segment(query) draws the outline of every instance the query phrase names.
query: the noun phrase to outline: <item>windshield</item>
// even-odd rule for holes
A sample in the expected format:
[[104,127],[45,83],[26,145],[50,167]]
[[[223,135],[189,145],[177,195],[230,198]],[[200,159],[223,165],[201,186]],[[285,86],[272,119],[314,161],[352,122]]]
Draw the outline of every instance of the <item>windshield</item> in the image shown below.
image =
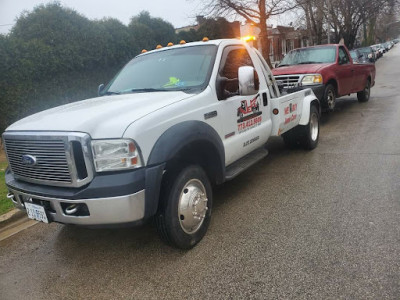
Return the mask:
[[372,52],[371,48],[367,47],[363,48],[359,48],[359,52],[360,51],[363,53],[371,53]]
[[286,66],[302,64],[309,64],[330,63],[334,63],[336,58],[336,47],[323,47],[319,48],[303,48],[290,51],[283,59],[279,66]]
[[217,49],[216,45],[199,46],[185,47],[180,49],[174,48],[166,51],[162,51],[139,56],[130,61],[108,85],[102,94],[116,94],[153,91],[177,91],[175,90],[187,91],[195,89],[202,89],[207,86],[214,62]]

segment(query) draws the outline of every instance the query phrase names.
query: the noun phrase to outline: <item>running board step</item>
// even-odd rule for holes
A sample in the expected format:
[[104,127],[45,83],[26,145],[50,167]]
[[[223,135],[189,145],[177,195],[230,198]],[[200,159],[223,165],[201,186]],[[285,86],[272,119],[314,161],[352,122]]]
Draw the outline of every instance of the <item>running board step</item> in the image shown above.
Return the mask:
[[268,155],[268,150],[267,150],[263,148],[259,148],[248,154],[242,158],[227,167],[226,170],[225,180],[228,181],[232,179],[256,163],[264,158]]

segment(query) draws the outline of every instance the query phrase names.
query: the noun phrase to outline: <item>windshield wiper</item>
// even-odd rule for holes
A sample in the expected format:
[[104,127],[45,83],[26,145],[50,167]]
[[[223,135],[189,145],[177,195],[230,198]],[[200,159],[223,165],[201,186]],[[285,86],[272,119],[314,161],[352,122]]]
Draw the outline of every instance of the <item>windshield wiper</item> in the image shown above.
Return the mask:
[[158,88],[140,88],[136,89],[130,89],[129,92],[147,92],[164,91],[168,91],[168,89],[160,88],[162,89]]
[[276,67],[290,66],[290,64],[280,64]]
[[121,92],[107,91],[107,92],[103,94],[105,95],[119,95],[120,93]]
[[319,64],[324,62],[311,61],[308,61],[299,63],[297,64]]

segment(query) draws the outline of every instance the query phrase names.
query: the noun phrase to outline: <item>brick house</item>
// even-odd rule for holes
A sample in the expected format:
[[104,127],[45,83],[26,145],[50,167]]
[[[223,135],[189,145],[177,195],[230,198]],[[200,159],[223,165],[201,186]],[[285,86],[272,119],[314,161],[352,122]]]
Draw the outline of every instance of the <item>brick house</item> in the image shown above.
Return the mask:
[[[306,30],[296,29],[294,27],[286,26],[278,26],[274,29],[271,25],[267,27],[270,44],[270,60],[272,64],[276,63],[282,60],[283,56],[291,50],[298,48],[309,46],[309,42]],[[240,31],[242,37],[250,35],[256,37],[256,41],[253,43],[256,48],[261,49],[261,45],[258,37],[260,32],[260,28],[248,23],[244,23],[246,24],[241,25]]]

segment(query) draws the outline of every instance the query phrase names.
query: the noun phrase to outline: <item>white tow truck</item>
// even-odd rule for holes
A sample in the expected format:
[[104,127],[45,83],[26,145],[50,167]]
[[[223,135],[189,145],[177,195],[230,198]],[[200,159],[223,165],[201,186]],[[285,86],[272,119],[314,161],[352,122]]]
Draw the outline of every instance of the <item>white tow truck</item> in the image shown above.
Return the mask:
[[91,226],[136,225],[154,217],[159,234],[164,241],[176,247],[188,249],[197,244],[205,234],[210,222],[213,200],[211,186],[231,179],[266,156],[265,144],[269,137],[282,135],[286,143],[292,146],[297,144],[311,150],[317,146],[319,135],[320,103],[310,89],[281,96],[271,71],[259,52],[240,40],[207,41],[186,43],[142,53],[129,62],[106,86],[100,84],[99,97],[69,104],[44,111],[25,118],[8,127],[3,136],[9,167],[6,171],[6,182],[9,192],[8,196],[16,206],[27,211],[29,217],[40,221]]

